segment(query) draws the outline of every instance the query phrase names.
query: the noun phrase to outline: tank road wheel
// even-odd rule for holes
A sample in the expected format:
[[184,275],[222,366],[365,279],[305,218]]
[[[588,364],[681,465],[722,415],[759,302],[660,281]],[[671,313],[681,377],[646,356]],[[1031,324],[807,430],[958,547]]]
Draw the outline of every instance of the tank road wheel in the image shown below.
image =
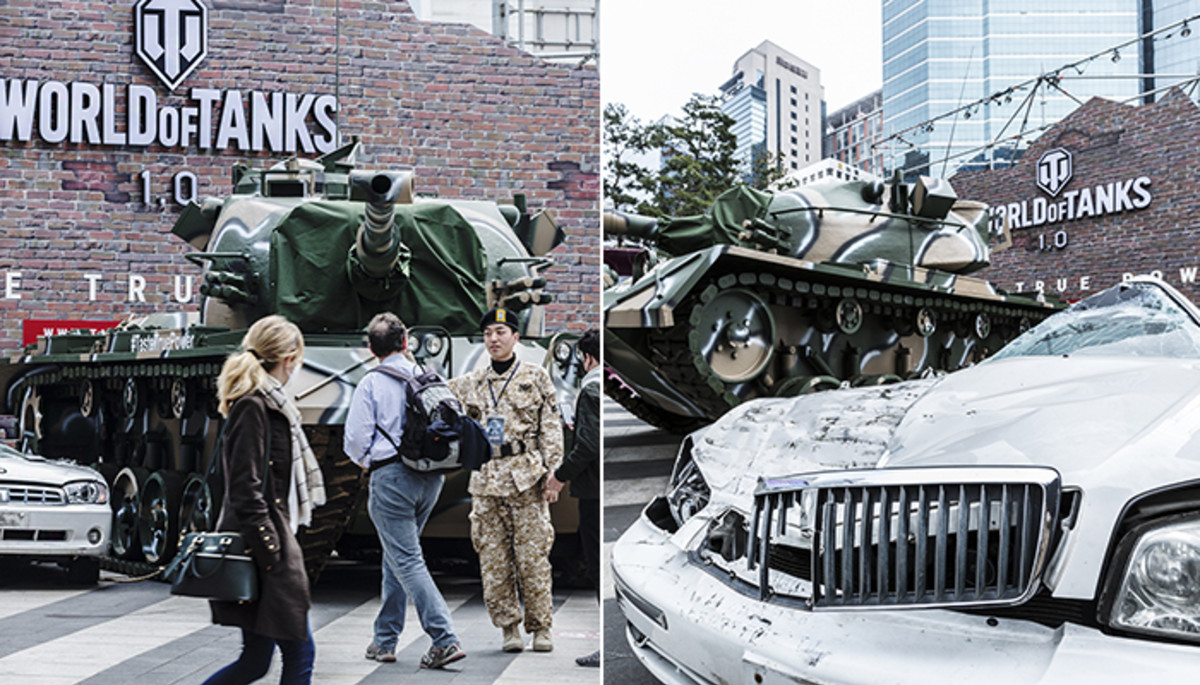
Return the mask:
[[79,410],[81,415],[89,419],[94,417],[97,409],[97,395],[95,385],[91,379],[84,379],[80,385],[79,400]]
[[974,330],[975,334],[980,341],[985,340],[990,336],[992,328],[990,317],[985,313],[978,313],[975,318],[974,323]]
[[184,483],[179,505],[177,529],[181,540],[187,533],[210,531],[214,528],[216,521],[216,513],[212,493],[204,477],[197,474],[190,474]]
[[20,439],[20,447],[21,451],[37,453],[39,446],[39,442],[42,436],[42,425],[41,396],[34,387],[28,387],[25,392],[21,404],[19,435]]
[[138,540],[140,494],[147,477],[147,470],[137,467],[126,467],[121,470],[114,479],[110,495],[110,500],[113,511],[113,518],[111,544],[114,555],[120,558],[139,561],[142,553]]
[[193,413],[195,405],[195,392],[183,378],[173,378],[169,389],[168,398],[169,415],[176,419],[181,419]]
[[837,325],[841,332],[850,335],[856,333],[861,327],[863,320],[863,311],[861,306],[854,298],[843,298],[838,304],[836,309],[835,316]]
[[917,333],[923,337],[930,337],[937,329],[937,318],[935,312],[931,309],[927,307],[921,307],[916,311],[915,322]]
[[748,290],[738,288],[720,293],[707,303],[699,305],[698,332],[708,337],[702,344],[698,354],[717,378],[727,383],[739,383],[752,380],[766,367],[772,355],[775,330],[773,318],[767,306],[758,295]]
[[125,418],[133,418],[139,415],[142,403],[143,395],[139,382],[134,378],[126,378],[122,387],[120,401],[121,416]]
[[165,470],[158,470],[147,479],[142,491],[140,508],[138,514],[139,523],[138,532],[142,552],[147,562],[154,564],[166,563],[174,556],[179,538],[178,518],[180,498],[182,487],[182,477],[179,473]]

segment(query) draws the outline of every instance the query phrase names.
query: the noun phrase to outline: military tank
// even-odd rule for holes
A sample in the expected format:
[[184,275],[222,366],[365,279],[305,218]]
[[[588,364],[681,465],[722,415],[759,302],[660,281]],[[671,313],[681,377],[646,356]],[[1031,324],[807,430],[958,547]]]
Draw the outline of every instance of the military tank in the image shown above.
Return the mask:
[[791,190],[760,191],[739,185],[720,196],[705,215],[662,219],[613,212],[605,214],[605,238],[637,239],[663,258],[635,263],[631,273],[604,291],[604,335],[607,393],[633,414],[658,427],[682,433],[718,417],[733,406],[755,397],[788,396],[850,385],[883,384],[926,374],[948,372],[986,357],[1014,337],[1064,305],[1039,294],[1009,294],[970,274],[988,265],[991,249],[1005,246],[1006,228],[993,229],[984,204],[959,200],[947,181],[923,177],[910,186],[897,177],[892,182],[827,180]]
[[234,167],[232,194],[187,205],[171,231],[196,249],[184,256],[200,269],[199,313],[165,312],[128,320],[102,334],[76,332],[40,338],[20,354],[0,361],[0,388],[5,410],[16,415],[22,449],[95,465],[111,484],[114,518],[111,553],[127,565],[167,563],[185,532],[212,529],[224,494],[219,454],[224,422],[216,410],[216,377],[226,356],[237,349],[247,327],[261,316],[277,312],[297,324],[306,336],[304,364],[288,384],[325,477],[328,503],[314,512],[313,524],[299,533],[311,579],[315,580],[361,500],[360,470],[342,454],[342,427],[354,387],[373,364],[362,330],[375,313],[392,310],[411,326],[410,347],[418,361],[450,377],[487,361],[476,328],[486,309],[500,304],[518,312],[522,359],[548,366],[564,404],[571,404],[577,381],[569,335],[546,336],[543,311],[550,299],[539,271],[552,263],[543,255],[565,238],[548,213],[529,214],[520,195],[511,206],[484,202],[415,198],[412,172],[357,170],[358,141],[313,161],[294,158],[267,168]]

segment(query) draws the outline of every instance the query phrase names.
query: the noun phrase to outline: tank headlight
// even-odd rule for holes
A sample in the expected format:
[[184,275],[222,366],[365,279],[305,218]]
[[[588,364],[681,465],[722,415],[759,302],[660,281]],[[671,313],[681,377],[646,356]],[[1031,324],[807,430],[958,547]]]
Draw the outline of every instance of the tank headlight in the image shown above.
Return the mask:
[[564,364],[572,358],[573,346],[570,342],[564,341],[559,341],[555,346],[554,353],[554,357],[559,364]]
[[1132,549],[1110,612],[1109,623],[1115,628],[1200,642],[1200,520],[1192,520],[1148,529],[1142,532]]
[[65,485],[64,490],[67,504],[103,504],[108,502],[108,487],[101,481],[77,481]]
[[683,443],[672,474],[670,491],[667,498],[669,511],[677,524],[681,525],[708,505],[711,495],[711,491],[700,470],[696,465],[692,457],[692,438],[686,438]]
[[409,343],[410,351],[413,355],[417,355],[422,352],[423,342],[421,337],[417,336],[410,336]]
[[445,342],[442,337],[434,334],[431,334],[424,337],[423,341],[423,345],[425,352],[428,356],[437,356],[441,353],[445,346]]

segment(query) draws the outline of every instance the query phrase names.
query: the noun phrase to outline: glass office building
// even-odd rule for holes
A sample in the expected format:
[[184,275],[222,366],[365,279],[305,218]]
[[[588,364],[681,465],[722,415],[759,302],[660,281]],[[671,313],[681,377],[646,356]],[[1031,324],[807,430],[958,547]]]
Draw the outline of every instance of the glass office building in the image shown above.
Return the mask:
[[[1142,0],[916,0],[884,0],[882,4],[883,72],[883,154],[888,170],[901,169],[910,178],[920,173],[947,178],[960,168],[1004,167],[1041,129],[1057,121],[1094,95],[1117,100],[1136,99],[1139,93],[1139,35]],[[1045,84],[1008,91],[1012,87],[1123,43],[1129,46],[1059,73],[1058,88]],[[949,116],[942,116],[975,101],[999,94],[995,99]]]

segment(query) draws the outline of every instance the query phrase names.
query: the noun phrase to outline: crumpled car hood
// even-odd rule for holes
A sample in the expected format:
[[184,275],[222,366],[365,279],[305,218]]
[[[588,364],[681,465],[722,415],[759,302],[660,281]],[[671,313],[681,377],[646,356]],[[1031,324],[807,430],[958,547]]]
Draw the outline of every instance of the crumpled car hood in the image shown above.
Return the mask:
[[51,486],[59,486],[69,482],[81,480],[103,480],[97,472],[89,468],[62,461],[50,461],[40,457],[29,455],[23,455],[7,449],[0,451],[0,482],[10,482],[33,483]]
[[[997,360],[947,377],[910,407],[896,430],[880,466],[973,465],[1048,465],[1060,470],[1065,485],[1080,485],[1086,490],[1109,483],[1130,486],[1137,482],[1172,482],[1200,474],[1200,444],[1196,443],[1200,417],[1200,362],[1187,360],[1079,357],[1021,357]],[[1150,472],[1149,478],[1128,480],[1139,472]]]
[[1018,357],[997,359],[943,377],[874,388],[848,389],[788,399],[754,401],[738,407],[692,437],[694,459],[712,489],[712,500],[748,513],[753,510],[753,491],[760,477],[828,470],[884,467],[1003,465],[1047,465],[1059,470],[1064,487],[1079,487],[1082,492],[1080,515],[1071,541],[1090,561],[1065,570],[1058,580],[1070,585],[1078,596],[1091,597],[1111,530],[1125,504],[1138,494],[1174,483],[1197,479],[1200,469],[1200,360],[1079,356],[1066,357]]

